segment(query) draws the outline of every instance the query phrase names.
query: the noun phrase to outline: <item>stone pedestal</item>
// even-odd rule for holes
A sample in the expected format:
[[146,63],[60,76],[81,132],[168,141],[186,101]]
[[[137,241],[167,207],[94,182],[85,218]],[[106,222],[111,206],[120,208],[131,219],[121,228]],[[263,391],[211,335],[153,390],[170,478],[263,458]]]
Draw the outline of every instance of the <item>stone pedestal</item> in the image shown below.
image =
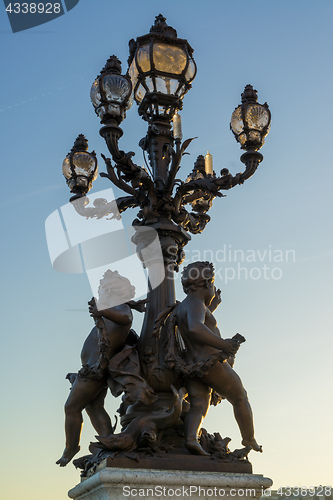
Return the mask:
[[245,500],[259,499],[265,489],[272,485],[272,480],[261,475],[232,473],[177,471],[145,469],[132,469],[110,468],[106,467],[89,478],[85,479],[68,493],[69,497],[75,500],[121,500],[139,498],[145,500],[163,498],[168,499],[173,498],[190,498],[194,500],[205,500],[215,498],[222,498],[236,500]]

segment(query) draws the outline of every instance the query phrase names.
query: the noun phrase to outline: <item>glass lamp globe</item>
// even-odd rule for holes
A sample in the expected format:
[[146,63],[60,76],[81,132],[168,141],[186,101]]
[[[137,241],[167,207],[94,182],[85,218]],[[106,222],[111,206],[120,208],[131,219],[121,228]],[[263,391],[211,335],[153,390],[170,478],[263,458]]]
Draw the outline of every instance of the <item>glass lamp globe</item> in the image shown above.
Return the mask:
[[121,64],[116,56],[111,56],[100,74],[95,80],[92,85],[90,93],[90,97],[96,113],[100,118],[102,124],[106,123],[110,119],[115,119],[119,125],[126,116],[126,111],[131,107],[133,102],[132,93],[132,84],[130,78],[121,74]]
[[186,40],[177,38],[177,31],[166,24],[166,19],[160,14],[151,29],[149,34],[139,37],[129,42],[130,52],[128,73],[131,79],[133,87],[133,97],[139,106],[149,95],[157,103],[154,112],[161,115],[174,115],[175,109],[181,109],[181,100],[189,89],[196,74],[196,65],[192,56],[193,50]]
[[71,192],[76,196],[72,198],[83,196],[92,188],[92,182],[98,177],[98,168],[96,155],[94,151],[89,153],[88,151],[88,142],[84,135],[80,134],[77,138],[71,151],[64,160],[62,166],[62,171]]
[[232,114],[230,127],[236,139],[240,144],[242,149],[256,151],[262,147],[265,141],[264,138],[269,134],[271,119],[271,114],[269,109],[267,103],[262,105],[257,102],[257,92],[251,85],[247,85],[242,95],[242,104],[238,106]]

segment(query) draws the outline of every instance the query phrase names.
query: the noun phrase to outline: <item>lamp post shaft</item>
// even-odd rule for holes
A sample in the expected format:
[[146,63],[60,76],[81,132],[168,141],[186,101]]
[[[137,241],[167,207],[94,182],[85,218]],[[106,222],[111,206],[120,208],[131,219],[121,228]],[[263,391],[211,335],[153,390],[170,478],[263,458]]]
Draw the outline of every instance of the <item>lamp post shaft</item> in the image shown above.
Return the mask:
[[173,145],[173,137],[171,133],[171,126],[169,122],[155,121],[149,128],[147,139],[147,144],[146,148],[148,152],[149,158],[152,167],[154,183],[159,179],[162,179],[166,183],[171,156],[171,149]]
[[[157,231],[159,237],[163,258],[164,271],[161,270],[160,262],[158,262],[155,254],[149,255],[145,254],[145,266],[148,268],[150,289],[148,293],[148,299],[147,310],[145,314],[138,347],[142,370],[145,378],[155,392],[170,392],[170,384],[175,385],[177,378],[174,371],[168,369],[165,360],[165,351],[163,339],[153,333],[155,321],[161,312],[176,302],[175,293],[175,271],[178,271],[179,264],[183,261],[184,257],[183,247],[188,243],[190,237],[182,228],[171,221],[161,217],[158,222],[149,226]],[[141,233],[139,230],[133,238],[133,241],[137,246],[138,255],[140,256],[140,247],[142,244]],[[157,286],[154,286],[155,283],[161,283]]]

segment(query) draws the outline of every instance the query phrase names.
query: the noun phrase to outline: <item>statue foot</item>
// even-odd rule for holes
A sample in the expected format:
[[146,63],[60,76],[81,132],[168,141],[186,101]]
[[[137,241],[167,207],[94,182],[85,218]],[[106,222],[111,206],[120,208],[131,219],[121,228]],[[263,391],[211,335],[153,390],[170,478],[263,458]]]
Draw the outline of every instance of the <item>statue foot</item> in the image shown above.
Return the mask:
[[246,446],[250,446],[253,450],[259,452],[263,452],[262,446],[258,444],[254,438],[249,440],[244,439],[243,438],[242,443],[246,448]]
[[190,451],[193,454],[197,455],[210,456],[209,453],[205,452],[199,443],[196,439],[192,440],[188,440],[185,442],[185,446],[189,452]]
[[80,450],[80,446],[79,446],[73,451],[66,448],[65,449],[62,456],[62,457],[55,463],[61,467],[63,467],[67,465],[72,459]]

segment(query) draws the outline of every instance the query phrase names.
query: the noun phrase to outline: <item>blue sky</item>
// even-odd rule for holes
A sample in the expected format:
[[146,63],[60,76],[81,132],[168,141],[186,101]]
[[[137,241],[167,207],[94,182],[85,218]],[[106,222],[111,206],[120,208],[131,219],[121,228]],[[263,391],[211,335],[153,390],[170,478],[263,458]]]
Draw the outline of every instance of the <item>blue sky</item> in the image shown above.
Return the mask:
[[[159,12],[193,46],[198,72],[191,91],[185,96],[182,117],[184,138],[199,136],[187,150],[192,154],[184,158],[180,175],[185,180],[197,156],[211,150],[216,171],[226,167],[233,173],[242,171],[239,148],[229,130],[230,117],[246,84],[250,83],[258,90],[260,102],[268,101],[272,114],[272,127],[262,151],[265,159],[252,179],[228,192],[226,198],[216,200],[210,214],[212,219],[201,236],[193,236],[187,247],[187,258],[206,258],[212,250],[218,285],[222,290],[223,302],[216,314],[223,337],[228,337],[239,331],[248,339],[238,354],[235,367],[248,391],[254,412],[257,438],[265,453],[250,455],[255,472],[272,478],[275,486],[332,484],[331,459],[332,431],[332,208],[332,121],[333,111],[332,26],[333,4],[329,1],[273,0],[141,1],[81,0],[73,10],[50,23],[13,35],[3,6],[0,16],[1,70],[0,114],[1,126],[1,262],[2,344],[1,375],[3,475],[6,500],[17,500],[24,494],[26,500],[59,499],[80,480],[72,464],[62,470],[54,466],[63,449],[63,404],[69,392],[65,374],[80,368],[79,351],[93,324],[88,314],[83,311],[92,294],[85,274],[58,274],[50,264],[44,230],[45,219],[68,201],[69,193],[61,171],[62,162],[80,132],[87,136],[90,150],[95,149],[103,169],[100,153],[109,154],[99,132],[100,125],[89,99],[90,86],[110,55],[116,54],[127,70],[128,40],[147,33]],[[235,449],[241,444],[230,406],[225,402],[211,410],[204,425],[208,430],[230,436]],[[143,162],[138,142],[146,134],[146,125],[137,115],[135,103],[123,123],[122,149],[136,152],[135,162]],[[255,251],[256,262],[222,261],[218,249]],[[269,266],[269,279],[245,279],[245,270],[238,275],[238,264],[250,270]],[[95,433],[86,418],[82,438],[83,454]],[[94,184],[94,192],[110,187],[101,177]],[[283,253],[284,262],[268,261],[277,249]],[[125,213],[123,225],[131,225],[135,210]],[[108,409],[113,416],[119,402],[108,398]],[[275,266],[281,270],[281,279],[274,279],[270,273]],[[225,280],[227,267],[235,270],[235,279]],[[288,250],[294,251],[295,259],[284,260]],[[177,282],[177,299],[183,299],[183,292]],[[139,332],[141,318],[137,315],[134,326]]]

